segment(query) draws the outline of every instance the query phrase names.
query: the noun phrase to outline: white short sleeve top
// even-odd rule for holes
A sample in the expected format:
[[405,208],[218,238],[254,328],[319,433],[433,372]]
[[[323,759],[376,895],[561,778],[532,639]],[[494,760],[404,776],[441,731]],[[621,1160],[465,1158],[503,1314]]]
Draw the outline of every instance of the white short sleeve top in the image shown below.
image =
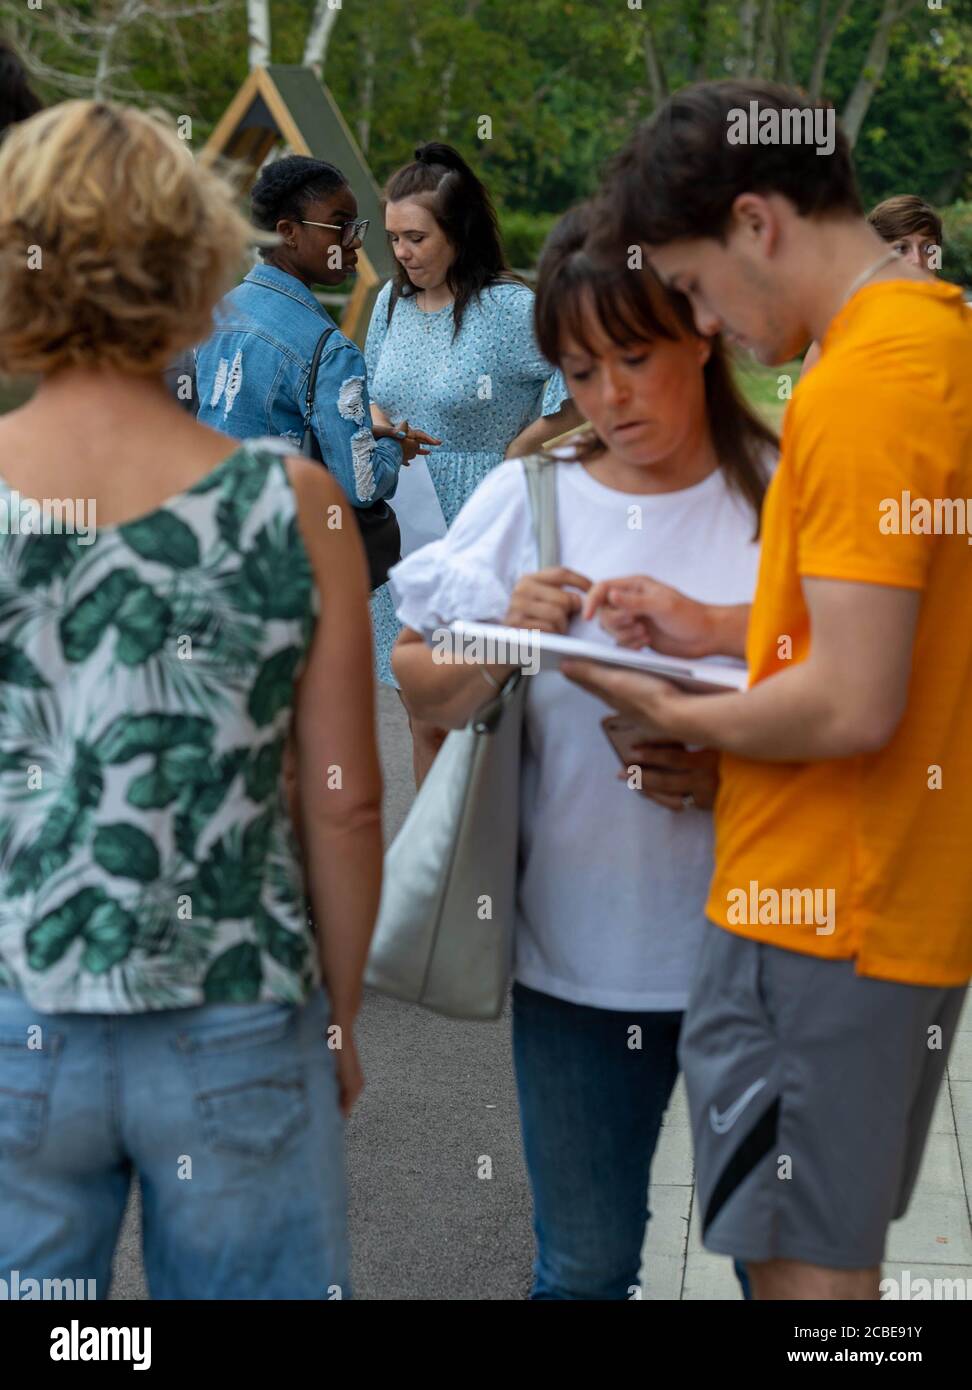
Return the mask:
[[[704,922],[704,908],[713,861],[712,813],[696,809],[674,814],[631,789],[599,722],[611,712],[600,700],[553,671],[530,677],[521,781],[521,862],[516,929],[515,977],[527,986],[571,1002],[616,1010],[673,1011],[684,1008]],[[759,568],[755,513],[718,470],[689,488],[664,494],[636,495],[607,488],[577,462],[557,463],[557,500],[561,563],[595,580],[645,573],[703,602],[750,602]],[[445,537],[411,554],[390,573],[399,620],[423,634],[457,619],[502,620],[518,577],[537,569],[537,555],[522,461],[512,459],[492,472],[469,499]],[[571,634],[608,645],[614,640],[596,623],[574,620]]]

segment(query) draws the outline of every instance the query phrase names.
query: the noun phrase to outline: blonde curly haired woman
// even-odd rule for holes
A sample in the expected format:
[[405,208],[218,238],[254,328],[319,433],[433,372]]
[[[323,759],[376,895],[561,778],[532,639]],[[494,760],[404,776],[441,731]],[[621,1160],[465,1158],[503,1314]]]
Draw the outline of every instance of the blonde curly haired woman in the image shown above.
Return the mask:
[[[109,104],[73,101],[36,115],[10,132],[0,152],[0,371],[40,376],[33,399],[0,421],[0,913],[0,1267],[28,1276],[91,1279],[103,1298],[132,1174],[141,1182],[146,1269],[152,1298],[320,1298],[348,1296],[342,1121],[362,1084],[351,1031],[380,883],[381,844],[364,558],[355,526],[321,527],[347,504],[327,472],[271,443],[242,444],[191,420],[165,392],[160,373],[176,352],[209,332],[212,308],[235,276],[250,232],[224,183],[196,164],[162,118]],[[303,855],[281,793],[281,753],[294,731]]]

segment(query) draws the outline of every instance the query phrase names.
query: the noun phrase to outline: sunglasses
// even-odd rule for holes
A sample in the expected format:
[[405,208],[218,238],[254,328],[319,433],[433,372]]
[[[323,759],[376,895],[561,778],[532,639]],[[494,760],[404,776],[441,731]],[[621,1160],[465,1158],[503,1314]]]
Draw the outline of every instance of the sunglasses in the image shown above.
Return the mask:
[[340,242],[342,247],[348,248],[357,240],[363,241],[365,234],[370,223],[370,218],[357,221],[350,221],[343,224],[327,224],[309,220],[301,219],[302,225],[312,225],[337,230],[341,233]]

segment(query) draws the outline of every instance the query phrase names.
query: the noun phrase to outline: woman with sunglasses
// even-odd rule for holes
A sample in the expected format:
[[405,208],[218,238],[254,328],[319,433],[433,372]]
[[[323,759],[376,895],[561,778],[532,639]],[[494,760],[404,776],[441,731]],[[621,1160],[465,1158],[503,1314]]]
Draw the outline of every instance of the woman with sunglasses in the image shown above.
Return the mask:
[[354,272],[367,221],[357,221],[357,201],[342,172],[328,162],[292,155],[266,166],[251,193],[252,220],[260,230],[278,233],[281,243],[261,252],[263,259],[224,300],[216,317],[217,331],[196,350],[199,421],[240,439],[275,435],[301,446],[308,375],[318,341],[328,328],[332,330],[320,358],[311,424],[325,463],[354,506],[364,507],[394,494],[400,466],[435,441],[419,432],[372,424],[365,363],[360,349],[339,331],[312,291],[312,285],[337,286]]

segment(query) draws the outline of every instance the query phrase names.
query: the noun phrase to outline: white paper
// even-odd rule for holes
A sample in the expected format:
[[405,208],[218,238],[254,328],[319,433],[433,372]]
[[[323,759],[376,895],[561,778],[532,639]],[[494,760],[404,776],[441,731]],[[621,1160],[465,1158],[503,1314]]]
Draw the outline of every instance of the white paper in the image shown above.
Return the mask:
[[447,528],[443,512],[426,462],[423,457],[416,457],[410,464],[401,466],[396,492],[389,501],[397,516],[401,532],[401,553],[403,558],[415,550],[445,535]]
[[[495,645],[498,654],[487,658],[497,664],[516,664],[531,665],[543,671],[558,669],[562,661],[569,658],[594,661],[623,667],[665,677],[684,688],[701,689],[744,690],[748,687],[748,673],[745,664],[728,657],[683,658],[664,655],[647,648],[634,650],[531,629],[520,629],[496,624],[458,621],[451,624],[451,629],[471,659],[475,659],[476,642]],[[504,660],[503,651],[509,652],[508,662]]]

